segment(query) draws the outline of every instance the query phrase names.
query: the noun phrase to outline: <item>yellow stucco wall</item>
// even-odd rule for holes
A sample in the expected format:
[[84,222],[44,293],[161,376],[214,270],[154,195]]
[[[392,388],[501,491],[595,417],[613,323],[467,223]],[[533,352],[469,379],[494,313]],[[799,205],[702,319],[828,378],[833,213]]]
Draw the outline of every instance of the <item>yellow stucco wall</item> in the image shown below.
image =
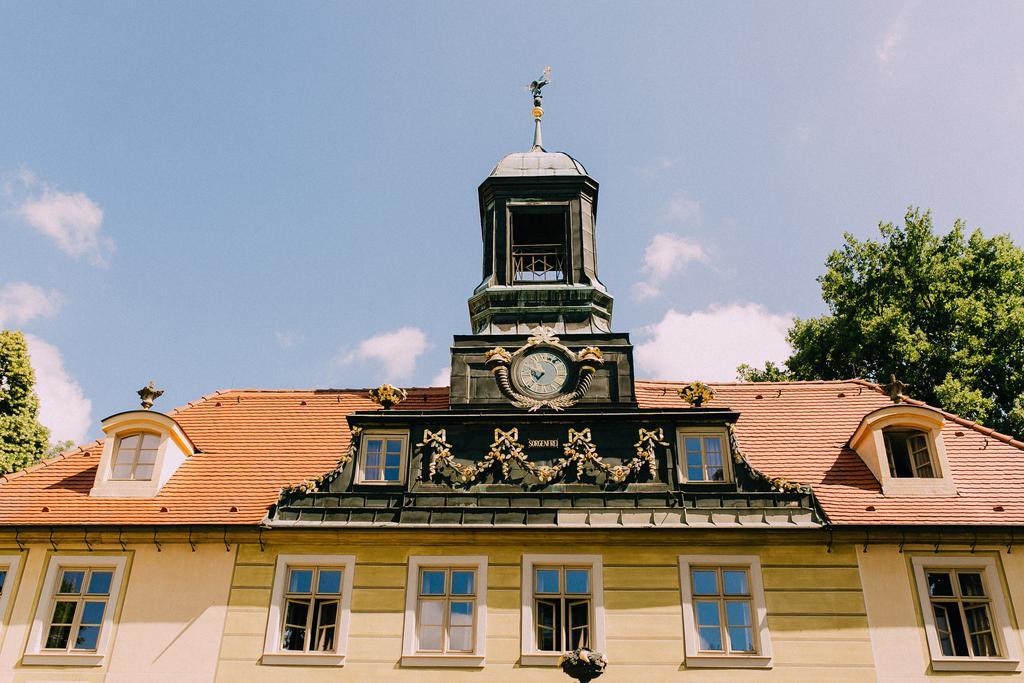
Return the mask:
[[[870,623],[874,657],[880,681],[919,681],[941,677],[952,677],[959,681],[1021,680],[1024,674],[1003,673],[973,674],[965,672],[932,672],[926,636],[911,565],[913,556],[942,557],[970,557],[970,551],[963,549],[935,553],[934,547],[907,545],[901,554],[898,545],[871,545],[856,552],[861,572],[865,601]],[[975,548],[975,555],[995,558],[1003,579],[1003,590],[1010,604],[1008,609],[1015,628],[1015,637],[1020,641],[1020,624],[1024,623],[1024,552],[1007,553],[1005,547],[979,546]]]
[[[49,558],[55,554],[49,544],[30,544],[22,554],[20,576],[4,588],[16,591],[7,607],[9,616],[0,641],[0,681],[103,681],[107,683],[150,682],[154,683],[205,682],[213,680],[225,618],[236,551],[236,545],[227,553],[223,544],[201,544],[194,553],[188,544],[163,544],[160,552],[154,544],[129,544],[123,553],[119,545],[93,545],[92,553],[82,544],[58,543],[58,555],[126,555],[130,558],[116,607],[118,614],[109,655],[100,667],[65,667],[23,666],[21,662]],[[0,549],[0,555],[18,555],[18,547]]]
[[[822,543],[757,544],[695,545],[683,534],[673,543],[663,536],[657,542],[643,541],[634,533],[590,533],[569,537],[564,534],[471,532],[454,530],[446,534],[431,532],[409,537],[387,532],[332,535],[330,541],[305,540],[300,544],[241,544],[234,573],[217,677],[218,681],[254,683],[301,675],[303,681],[448,681],[452,680],[531,681],[569,680],[551,667],[519,667],[521,557],[524,553],[597,554],[603,555],[607,650],[611,665],[600,681],[728,681],[742,679],[787,681],[874,680],[873,661],[855,548],[835,546],[829,554]],[[773,670],[685,670],[678,558],[680,554],[758,554],[761,561],[774,658]],[[413,555],[460,555],[481,554],[488,556],[487,663],[483,670],[400,668],[408,556]],[[349,554],[357,556],[347,662],[343,669],[260,665],[277,554]]]

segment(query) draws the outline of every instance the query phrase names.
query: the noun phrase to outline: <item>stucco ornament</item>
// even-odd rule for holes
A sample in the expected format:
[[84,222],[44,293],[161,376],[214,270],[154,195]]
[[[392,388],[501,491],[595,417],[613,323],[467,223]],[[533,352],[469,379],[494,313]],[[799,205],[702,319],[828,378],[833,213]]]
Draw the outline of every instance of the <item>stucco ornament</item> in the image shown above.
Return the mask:
[[[501,347],[496,347],[485,353],[485,365],[492,373],[501,392],[515,407],[527,409],[532,412],[545,408],[560,411],[577,404],[588,393],[596,372],[604,363],[602,352],[598,347],[586,347],[577,354],[561,343],[552,328],[542,326],[535,329],[532,335],[522,347],[511,352]],[[518,391],[513,384],[510,370],[520,357],[528,352],[543,347],[550,348],[567,359],[572,368],[572,376],[564,391],[552,397],[534,397]]]
[[700,407],[705,403],[710,402],[714,397],[714,391],[707,385],[698,381],[694,381],[688,385],[679,389],[679,394],[681,398],[693,407]]
[[478,483],[482,475],[492,468],[498,468],[502,482],[510,480],[513,464],[542,486],[564,480],[568,472],[575,469],[576,480],[583,480],[589,471],[605,475],[610,482],[620,484],[636,478],[646,469],[651,479],[657,480],[658,465],[656,453],[659,446],[668,447],[663,430],[640,428],[634,456],[629,461],[619,465],[611,465],[603,461],[594,442],[590,428],[579,430],[569,429],[567,441],[563,445],[563,456],[552,464],[538,464],[528,460],[525,447],[519,441],[519,428],[512,428],[507,430],[495,429],[493,442],[487,455],[481,460],[472,464],[459,463],[454,457],[453,446],[447,442],[445,428],[435,432],[425,428],[422,441],[416,445],[429,452],[428,477],[430,481],[446,480],[463,485]]
[[141,406],[148,411],[153,405],[155,400],[161,396],[165,392],[161,389],[157,389],[154,382],[151,380],[148,384],[137,392],[141,400]]
[[576,649],[566,653],[559,657],[558,664],[565,674],[582,683],[588,683],[603,674],[608,662],[603,654],[581,646]]
[[407,398],[407,392],[404,390],[385,383],[369,391],[369,395],[372,401],[386,410],[401,403]]

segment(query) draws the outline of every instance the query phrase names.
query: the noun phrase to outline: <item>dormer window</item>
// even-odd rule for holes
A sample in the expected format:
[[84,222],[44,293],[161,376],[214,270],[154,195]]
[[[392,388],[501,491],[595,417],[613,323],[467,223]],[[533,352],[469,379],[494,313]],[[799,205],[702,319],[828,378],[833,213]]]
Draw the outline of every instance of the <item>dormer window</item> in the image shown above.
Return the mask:
[[106,437],[90,495],[96,497],[155,497],[181,464],[196,452],[194,445],[173,418],[158,412],[147,410],[136,410],[117,414],[103,420],[101,425]]
[[854,449],[877,479],[885,496],[944,495],[956,495],[956,489],[947,460],[942,431],[945,423],[942,413],[934,409],[900,403],[875,410],[864,417],[850,440],[850,447]]
[[393,430],[368,431],[361,437],[359,464],[356,483],[386,485],[404,483],[405,462],[408,449],[408,432]]
[[894,478],[932,478],[936,477],[935,467],[933,463],[926,433],[918,430],[903,430],[895,428],[883,429],[883,436],[890,474]]
[[141,432],[119,438],[115,450],[110,478],[114,480],[151,480],[160,442],[160,436],[153,433]]
[[547,206],[527,207],[517,206],[511,209],[511,260],[512,280],[514,284],[549,283],[566,283],[566,212],[562,206]]

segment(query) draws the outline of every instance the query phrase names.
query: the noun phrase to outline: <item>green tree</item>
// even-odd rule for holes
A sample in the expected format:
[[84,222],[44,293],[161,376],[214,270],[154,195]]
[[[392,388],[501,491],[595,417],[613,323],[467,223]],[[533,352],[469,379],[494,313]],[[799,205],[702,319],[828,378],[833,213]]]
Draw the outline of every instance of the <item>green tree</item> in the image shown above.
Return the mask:
[[794,350],[783,373],[794,379],[836,379],[859,377],[886,383],[891,373],[910,385],[907,394],[1014,435],[1024,435],[1024,253],[1005,235],[986,238],[979,229],[968,234],[959,219],[947,234],[935,235],[930,213],[911,208],[906,214],[903,225],[879,224],[880,240],[859,240],[847,233],[843,246],[826,259],[827,272],[818,278],[829,315],[795,321],[787,336]]
[[26,342],[23,335],[16,331],[0,331],[0,471],[6,473],[27,467],[45,456],[48,450],[49,430],[38,422],[39,401],[34,391],[35,376],[31,366]]

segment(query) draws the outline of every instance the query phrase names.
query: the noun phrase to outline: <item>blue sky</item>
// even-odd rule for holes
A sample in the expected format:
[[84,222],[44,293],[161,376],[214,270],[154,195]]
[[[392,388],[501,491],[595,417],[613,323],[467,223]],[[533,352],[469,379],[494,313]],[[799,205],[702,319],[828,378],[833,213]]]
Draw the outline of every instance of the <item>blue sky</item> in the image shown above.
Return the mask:
[[900,220],[908,204],[931,208],[943,229],[958,216],[989,233],[1006,232],[1024,244],[1024,5],[1017,3],[364,3],[4,3],[0,11],[0,325],[28,332],[46,419],[58,437],[96,436],[98,419],[138,404],[134,392],[151,378],[167,392],[156,406],[165,410],[223,387],[361,387],[391,380],[410,385],[430,384],[446,365],[451,334],[469,332],[465,301],[480,278],[480,250],[476,187],[503,154],[528,148],[532,124],[524,85],[550,64],[554,75],[545,97],[544,137],[548,149],[569,151],[602,183],[597,243],[601,278],[616,297],[615,328],[632,332],[642,377],[728,379],[736,362],[785,358],[783,332],[790,318],[824,311],[815,279],[844,230],[868,237],[879,220]]

